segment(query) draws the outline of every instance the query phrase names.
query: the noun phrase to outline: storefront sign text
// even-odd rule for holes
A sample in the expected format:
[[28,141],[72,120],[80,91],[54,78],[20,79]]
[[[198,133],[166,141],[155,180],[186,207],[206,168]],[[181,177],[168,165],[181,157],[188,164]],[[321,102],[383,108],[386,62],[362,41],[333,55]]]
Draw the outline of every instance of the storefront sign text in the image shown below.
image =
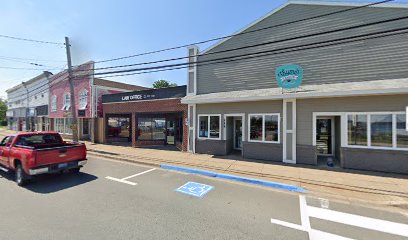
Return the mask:
[[281,66],[277,68],[275,73],[276,75],[276,79],[278,83],[278,86],[285,89],[297,88],[301,85],[303,76],[303,70],[300,66],[293,64],[287,64]]

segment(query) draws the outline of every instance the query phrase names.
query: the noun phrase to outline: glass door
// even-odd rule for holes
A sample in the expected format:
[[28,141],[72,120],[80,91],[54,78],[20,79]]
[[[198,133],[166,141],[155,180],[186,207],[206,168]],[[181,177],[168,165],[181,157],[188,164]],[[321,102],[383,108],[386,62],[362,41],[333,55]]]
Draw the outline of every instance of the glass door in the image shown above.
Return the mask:
[[242,150],[242,120],[240,119],[234,119],[234,149]]
[[332,118],[319,118],[317,119],[316,120],[316,146],[317,154],[322,155],[333,155],[334,151],[334,122]]
[[167,130],[166,131],[166,140],[167,144],[171,145],[175,145],[175,120],[173,119],[168,119],[166,125]]

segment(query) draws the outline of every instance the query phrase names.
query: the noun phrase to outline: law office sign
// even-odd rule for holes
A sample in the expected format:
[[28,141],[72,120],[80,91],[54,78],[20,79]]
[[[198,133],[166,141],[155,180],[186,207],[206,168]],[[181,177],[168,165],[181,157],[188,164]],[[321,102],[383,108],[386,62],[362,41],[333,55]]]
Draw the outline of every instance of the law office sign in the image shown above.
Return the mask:
[[286,64],[277,68],[275,72],[277,82],[279,87],[285,89],[290,89],[297,88],[301,85],[303,76],[303,69],[299,66],[295,64]]

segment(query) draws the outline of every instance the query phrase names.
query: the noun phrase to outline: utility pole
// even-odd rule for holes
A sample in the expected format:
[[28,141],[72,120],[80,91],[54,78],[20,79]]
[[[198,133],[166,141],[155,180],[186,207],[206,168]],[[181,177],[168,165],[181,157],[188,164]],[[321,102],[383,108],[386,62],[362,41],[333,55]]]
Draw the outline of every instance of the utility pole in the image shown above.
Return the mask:
[[65,42],[67,59],[68,73],[68,77],[70,88],[70,100],[71,106],[72,124],[73,140],[74,142],[78,142],[79,138],[78,137],[78,123],[76,107],[75,91],[74,90],[73,79],[72,68],[71,57],[69,39],[68,37],[65,37]]
[[25,82],[22,82],[22,84],[26,91],[26,102],[27,100],[25,115],[25,122],[26,130],[24,131],[31,131],[29,113],[30,109],[29,108],[29,92]]

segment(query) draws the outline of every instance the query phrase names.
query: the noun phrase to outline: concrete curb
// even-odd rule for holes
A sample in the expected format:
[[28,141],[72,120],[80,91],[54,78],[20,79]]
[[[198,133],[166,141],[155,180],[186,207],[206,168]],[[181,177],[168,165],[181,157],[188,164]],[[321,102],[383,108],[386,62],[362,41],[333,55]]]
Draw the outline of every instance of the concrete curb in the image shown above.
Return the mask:
[[201,175],[218,178],[224,179],[256,185],[272,188],[289,191],[303,193],[307,191],[304,188],[292,185],[262,180],[238,176],[234,175],[224,174],[208,171],[190,168],[189,168],[163,164],[159,166],[164,169],[177,171],[195,174]]

